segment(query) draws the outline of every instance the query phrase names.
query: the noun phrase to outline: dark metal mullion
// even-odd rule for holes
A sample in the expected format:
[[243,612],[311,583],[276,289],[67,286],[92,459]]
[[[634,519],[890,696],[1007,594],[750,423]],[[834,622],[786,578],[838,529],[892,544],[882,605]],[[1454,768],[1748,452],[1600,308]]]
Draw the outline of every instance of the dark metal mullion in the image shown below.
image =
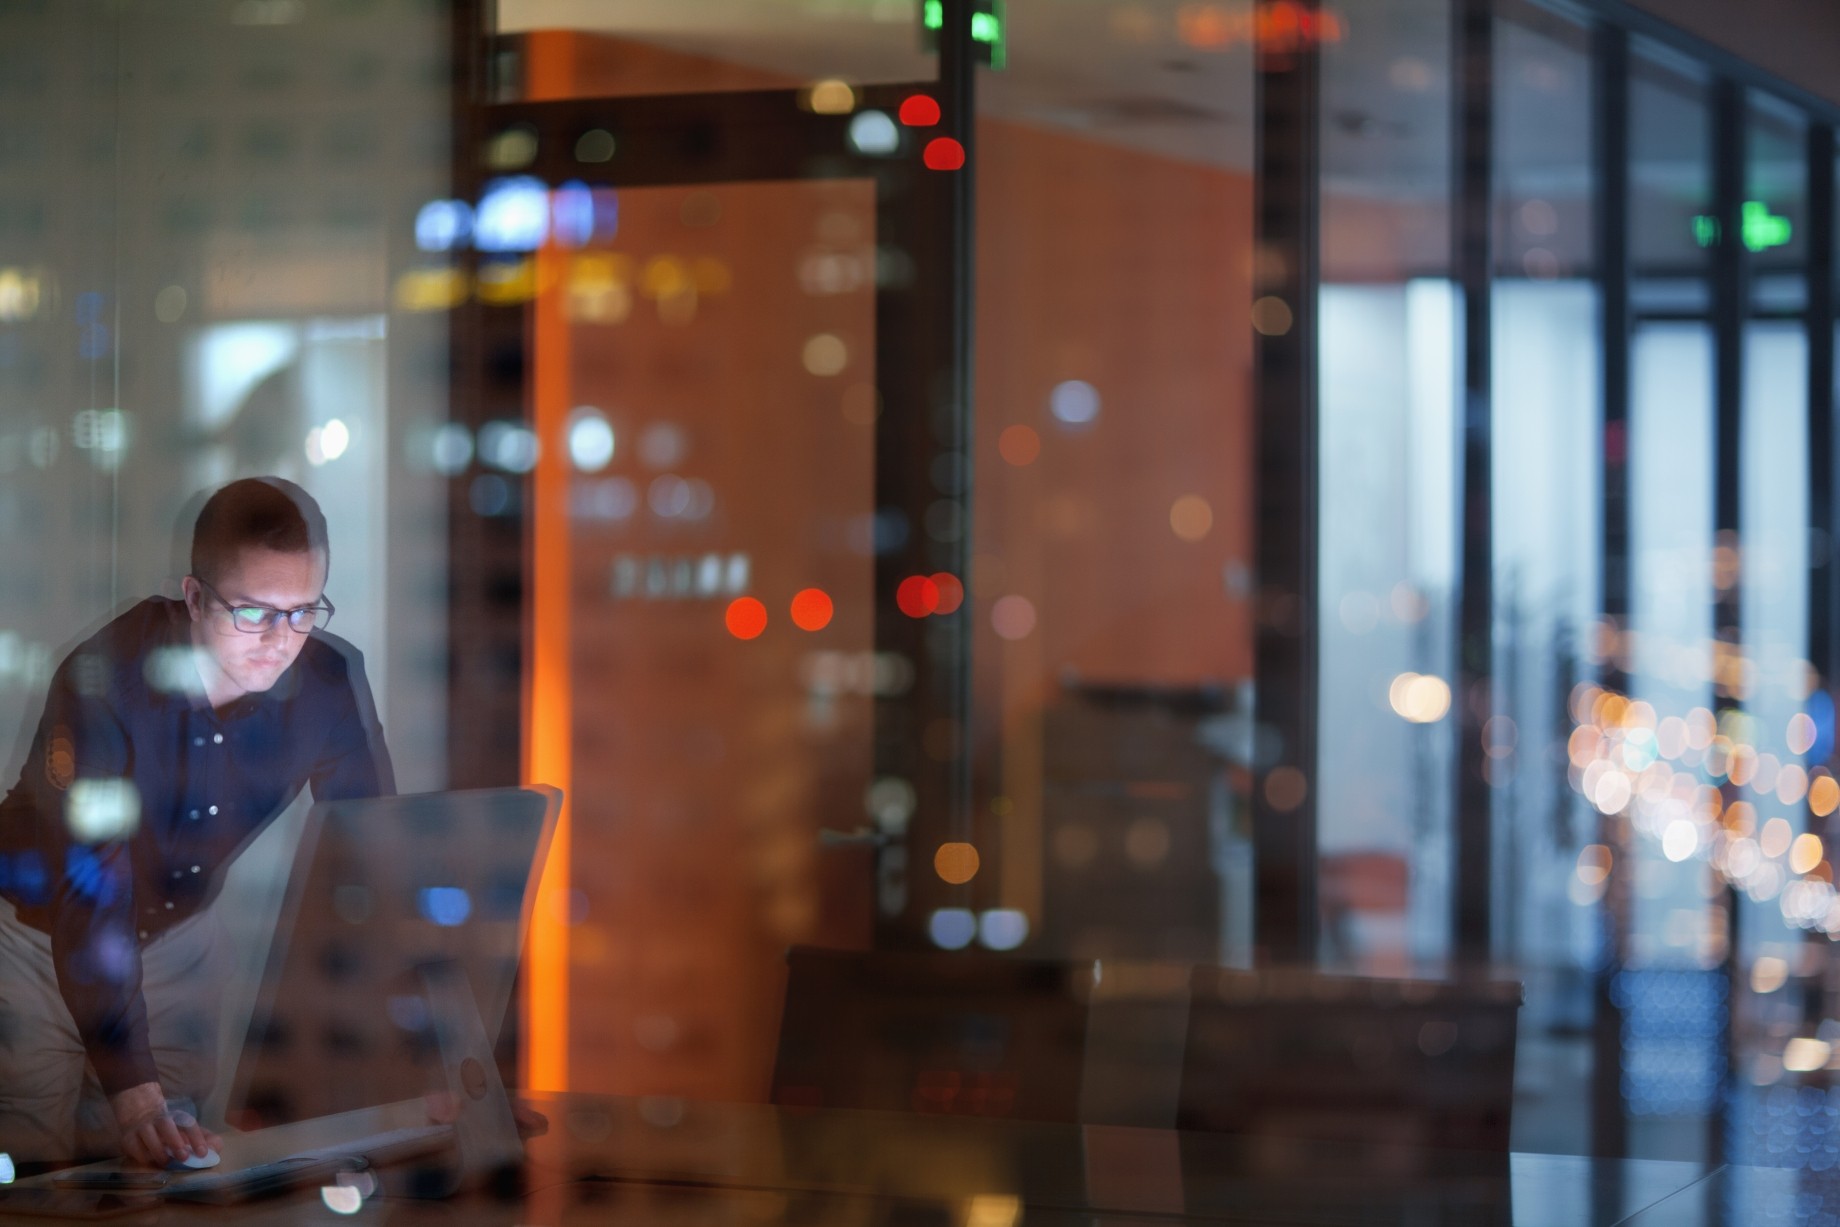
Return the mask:
[[[1713,311],[1715,362],[1714,544],[1738,547],[1741,542],[1743,386],[1744,329],[1749,293],[1741,214],[1746,188],[1746,110],[1743,89],[1732,80],[1721,78],[1713,88],[1713,205],[1721,233],[1713,252]],[[1725,968],[1728,989],[1723,1048],[1726,1058],[1708,1125],[1708,1160],[1722,1162],[1725,1146],[1726,1099],[1736,1074],[1733,1017],[1744,981],[1739,956],[1741,897],[1737,889],[1726,886],[1727,944]],[[1744,579],[1741,564],[1728,588],[1715,591],[1715,636],[1739,647],[1743,641],[1741,602]],[[1738,789],[1726,782],[1727,804],[1738,799]],[[1725,697],[1723,706],[1739,707],[1740,699],[1735,695]]]
[[[1625,29],[1605,23],[1594,28],[1593,82],[1596,256],[1601,297],[1601,435],[1598,449],[1601,487],[1600,598],[1604,620],[1616,627],[1627,626],[1631,605],[1629,480],[1632,316],[1629,230],[1631,141],[1630,136],[1629,37]],[[1600,913],[1604,950],[1595,973],[1592,1035],[1591,1154],[1613,1158],[1627,1153],[1627,1116],[1621,1088],[1623,1016],[1611,990],[1623,953],[1623,938],[1631,884],[1626,873],[1611,876]],[[1598,1219],[1608,1222],[1622,1214],[1620,1179],[1595,1190]],[[1619,666],[1620,654],[1607,653],[1598,675],[1601,686],[1626,694],[1630,682]],[[1601,821],[1599,842],[1616,848],[1611,818]]]
[[[975,288],[976,77],[981,59],[973,34],[973,0],[942,0],[944,23],[939,43],[939,94],[944,128],[964,149],[963,167],[950,175],[950,317],[948,323],[946,384],[935,439],[940,452],[955,455],[961,530],[953,540],[933,544],[936,565],[960,579],[965,593],[957,615],[939,620],[931,646],[948,657],[941,664],[941,691],[957,724],[959,752],[946,765],[955,839],[973,840],[973,781],[970,720],[973,679],[969,628],[974,607],[969,564],[972,503]],[[1038,849],[1010,849],[1015,856],[1038,856]]]
[[1458,966],[1479,967],[1492,955],[1492,799],[1483,729],[1493,713],[1493,576],[1491,435],[1491,210],[1492,206],[1494,17],[1491,0],[1456,0],[1454,15],[1455,122],[1453,272],[1462,296],[1458,491],[1460,495],[1460,584],[1454,711],[1457,729],[1455,806],[1453,811],[1452,954]]
[[[1290,329],[1256,338],[1254,423],[1255,523],[1255,721],[1281,747],[1274,761],[1262,765],[1252,799],[1254,878],[1254,944],[1260,962],[1310,963],[1317,956],[1319,927],[1317,884],[1318,552],[1318,297],[1319,291],[1320,61],[1314,43],[1285,56],[1259,56],[1256,77],[1256,250],[1261,252],[1254,295],[1276,297],[1291,308]],[[1300,772],[1304,789],[1267,788],[1277,771]]]
[[[1811,544],[1807,653],[1822,686],[1830,687],[1840,655],[1835,614],[1840,611],[1840,594],[1835,590],[1840,571],[1834,564],[1834,540],[1840,517],[1836,517],[1834,467],[1834,409],[1836,285],[1835,280],[1835,129],[1817,122],[1809,126],[1806,157],[1808,223],[1806,340],[1808,357],[1807,427],[1808,433],[1809,524]],[[1816,986],[1805,994],[1804,1015],[1811,1035],[1824,1013],[1823,992]],[[1811,815],[1811,829],[1831,839],[1833,832],[1831,817],[1825,832]]]
[[1840,568],[1833,565],[1834,545],[1840,537],[1840,514],[1836,507],[1834,408],[1835,353],[1833,344],[1836,320],[1835,250],[1835,208],[1835,129],[1819,123],[1809,126],[1807,159],[1809,224],[1807,244],[1808,444],[1810,495],[1810,525],[1816,546],[1811,562],[1809,659],[1825,685],[1830,685],[1840,659]]

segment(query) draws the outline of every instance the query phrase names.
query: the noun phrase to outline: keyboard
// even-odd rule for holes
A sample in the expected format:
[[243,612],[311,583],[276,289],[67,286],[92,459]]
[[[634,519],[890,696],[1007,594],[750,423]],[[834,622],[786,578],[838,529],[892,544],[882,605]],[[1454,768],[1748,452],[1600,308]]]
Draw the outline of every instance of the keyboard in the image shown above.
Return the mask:
[[174,1174],[158,1194],[166,1199],[227,1204],[310,1184],[327,1183],[339,1173],[392,1163],[439,1151],[453,1139],[453,1126],[436,1124],[410,1127],[370,1135],[296,1153],[273,1161],[230,1170],[207,1170]]

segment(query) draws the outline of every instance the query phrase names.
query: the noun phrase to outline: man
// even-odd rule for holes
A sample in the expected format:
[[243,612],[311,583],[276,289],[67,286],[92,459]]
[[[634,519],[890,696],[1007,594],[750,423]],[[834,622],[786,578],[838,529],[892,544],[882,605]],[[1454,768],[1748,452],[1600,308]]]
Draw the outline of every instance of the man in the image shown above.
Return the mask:
[[182,600],[143,600],[77,647],[58,667],[19,782],[0,803],[0,1148],[19,1161],[76,1158],[80,1103],[107,1096],[100,1135],[114,1133],[128,1158],[155,1165],[203,1154],[218,1140],[177,1104],[204,1102],[216,1079],[217,1010],[226,962],[214,902],[229,862],[308,785],[316,801],[393,793],[393,775],[358,654],[322,632],[334,609],[325,594],[330,549],[321,510],[300,487],[274,477],[234,481],[211,496],[198,515]]

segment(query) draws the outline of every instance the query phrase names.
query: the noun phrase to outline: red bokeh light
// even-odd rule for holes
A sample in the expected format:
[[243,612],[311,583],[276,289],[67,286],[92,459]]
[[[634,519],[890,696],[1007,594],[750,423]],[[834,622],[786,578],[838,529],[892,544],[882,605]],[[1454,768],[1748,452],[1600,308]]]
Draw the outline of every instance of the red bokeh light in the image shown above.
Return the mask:
[[725,621],[729,633],[740,640],[752,640],[762,634],[766,628],[768,620],[767,610],[762,602],[752,597],[740,597],[731,602],[726,610]]
[[938,610],[941,599],[940,589],[932,578],[915,575],[903,580],[896,590],[897,607],[906,615],[913,618],[923,618]]
[[791,617],[794,624],[804,631],[813,632],[824,629],[832,620],[834,609],[832,599],[822,589],[808,588],[797,593],[791,601]]
[[938,124],[941,118],[941,110],[936,100],[925,94],[914,94],[905,99],[900,106],[898,114],[901,124],[912,127],[924,127]]
[[943,171],[952,171],[962,168],[965,163],[965,150],[961,143],[951,137],[937,137],[928,142],[923,153],[924,164],[929,169]]
[[946,572],[934,573],[930,578],[938,591],[938,602],[933,612],[942,615],[950,614],[958,610],[964,599],[964,588],[962,583],[956,576]]

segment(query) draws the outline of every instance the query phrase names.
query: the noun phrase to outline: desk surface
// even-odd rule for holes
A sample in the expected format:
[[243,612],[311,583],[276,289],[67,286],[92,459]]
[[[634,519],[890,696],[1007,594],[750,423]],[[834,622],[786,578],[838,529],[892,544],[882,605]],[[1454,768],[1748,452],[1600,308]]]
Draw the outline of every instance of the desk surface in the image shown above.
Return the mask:
[[[1270,1142],[1159,1130],[996,1121],[967,1118],[574,1095],[536,1095],[528,1101],[550,1118],[549,1132],[529,1142],[525,1196],[509,1204],[478,1195],[441,1202],[417,1202],[380,1193],[348,1216],[333,1215],[312,1189],[225,1210],[172,1204],[121,1222],[278,1224],[308,1221],[481,1224],[837,1222],[1009,1227],[1013,1224],[1117,1224],[1183,1220],[1270,1224],[1511,1224],[1520,1227],[1726,1222],[1735,1203],[1745,1206],[1743,1221],[1798,1222],[1801,1211],[1840,1208],[1840,1197],[1811,1192],[1808,1172],[1530,1154],[1499,1156]],[[223,1161],[241,1165],[421,1121],[419,1103],[355,1113],[224,1138]],[[0,1224],[33,1221],[8,1215]]]

